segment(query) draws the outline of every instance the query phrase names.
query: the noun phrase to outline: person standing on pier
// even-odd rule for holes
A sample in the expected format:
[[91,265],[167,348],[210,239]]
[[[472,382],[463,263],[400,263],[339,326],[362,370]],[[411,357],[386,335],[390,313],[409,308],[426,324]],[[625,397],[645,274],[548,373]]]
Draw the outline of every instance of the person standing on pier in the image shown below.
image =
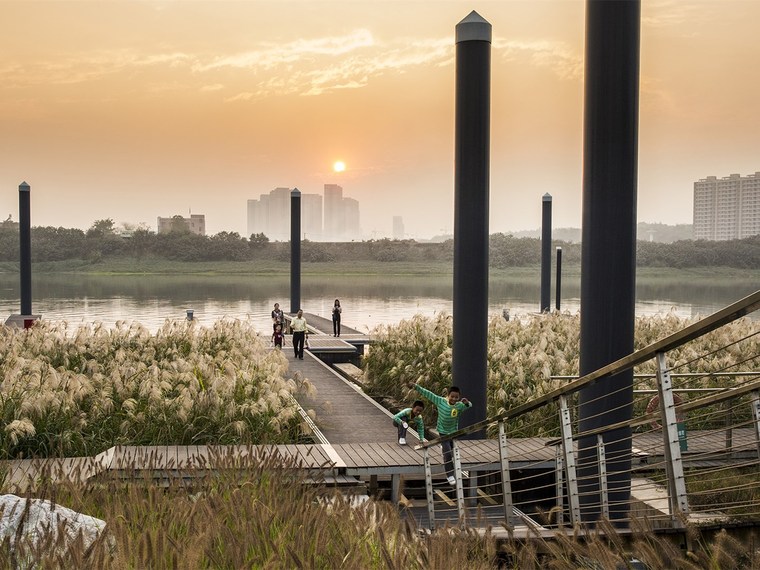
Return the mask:
[[278,325],[282,326],[284,322],[284,316],[283,312],[280,308],[279,303],[275,303],[273,311],[271,313],[273,324],[273,330],[275,330]]
[[303,311],[299,309],[296,317],[292,318],[291,323],[291,327],[293,334],[293,341],[294,351],[296,358],[303,359],[304,344],[305,344],[307,332],[307,325],[306,320],[303,316]]
[[[463,411],[473,406],[467,398],[461,398],[460,389],[456,386],[448,387],[446,399],[422,387],[418,384],[414,384],[412,388],[436,405],[438,414],[437,423],[437,430],[440,436],[443,437],[458,431],[459,415]],[[448,483],[453,486],[457,483],[454,474],[452,438],[441,442],[444,462]]]
[[339,299],[335,299],[334,304],[332,311],[332,321],[333,325],[334,337],[340,337],[340,328],[342,308]]
[[406,445],[406,435],[409,425],[414,422],[419,436],[420,441],[424,441],[424,423],[421,415],[424,408],[424,403],[420,400],[416,400],[410,408],[401,409],[393,418],[393,422],[398,430],[398,441],[399,445]]

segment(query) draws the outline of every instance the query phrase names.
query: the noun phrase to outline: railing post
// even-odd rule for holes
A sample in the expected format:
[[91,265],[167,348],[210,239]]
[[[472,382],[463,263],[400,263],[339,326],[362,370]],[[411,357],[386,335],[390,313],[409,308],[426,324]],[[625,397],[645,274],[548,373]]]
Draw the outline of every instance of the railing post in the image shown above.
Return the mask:
[[432,479],[432,474],[429,451],[429,447],[424,447],[423,452],[424,465],[426,488],[426,494],[428,506],[429,530],[435,530],[435,516],[434,497]]
[[464,499],[462,475],[460,454],[456,440],[452,439],[451,441],[456,483],[457,511],[458,511],[459,524],[463,527],[465,523],[465,503]]
[[753,391],[751,394],[752,398],[751,400],[752,414],[755,431],[756,444],[758,455],[758,459],[760,459],[760,391]]
[[560,418],[562,434],[562,452],[564,457],[571,521],[574,525],[580,523],[581,519],[575,456],[572,434],[572,429],[571,418],[566,395],[559,396],[560,412]]
[[605,450],[604,440],[601,434],[597,434],[597,446],[599,466],[599,486],[601,498],[602,514],[605,519],[609,519],[609,500],[608,493],[607,474]]
[[505,523],[508,528],[512,528],[513,507],[513,503],[511,491],[511,483],[509,467],[507,440],[503,422],[499,422],[499,447],[501,466],[501,470],[502,488]]
[[674,526],[680,528],[684,526],[678,514],[679,512],[687,515],[689,510],[677,423],[671,377],[667,365],[665,352],[658,352],[656,355],[657,371],[656,375],[662,422],[663,439],[666,469],[669,491],[668,495],[672,521]]
[[557,516],[557,525],[561,527],[564,523],[564,463],[562,451],[562,447],[558,446],[555,449],[555,461],[556,467],[555,471],[556,477],[556,494],[558,511]]

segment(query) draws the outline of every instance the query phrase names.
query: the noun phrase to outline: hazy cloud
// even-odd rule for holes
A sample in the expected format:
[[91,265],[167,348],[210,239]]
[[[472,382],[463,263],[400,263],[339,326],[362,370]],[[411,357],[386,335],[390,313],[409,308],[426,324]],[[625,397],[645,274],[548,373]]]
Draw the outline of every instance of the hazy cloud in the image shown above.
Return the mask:
[[[204,82],[195,88],[203,92],[220,91],[229,81],[214,81],[220,73],[245,69],[249,74],[234,74],[241,91],[225,101],[243,101],[258,97],[293,94],[305,96],[314,96],[341,89],[354,89],[366,86],[371,79],[389,72],[400,73],[422,66],[445,66],[453,64],[454,50],[450,37],[419,39],[400,38],[390,42],[377,41],[367,29],[359,29],[345,35],[298,40],[282,43],[263,42],[256,49],[213,58],[177,51],[145,55],[129,49],[104,51],[97,54],[89,53],[80,58],[70,55],[51,61],[40,61],[21,66],[8,62],[0,70],[0,78],[6,86],[25,86],[81,83],[141,68],[169,68],[175,70],[186,69]],[[569,79],[582,76],[582,61],[563,44],[554,42],[520,42],[497,39],[494,43],[494,51],[507,59],[522,60],[527,64],[551,68],[560,78]]]
[[642,9],[641,22],[642,26],[646,26],[658,28],[673,27],[680,26],[688,22],[692,24],[706,16],[705,12],[706,4],[696,4],[679,0],[661,0],[642,3]]
[[125,70],[151,66],[163,66],[178,67],[187,64],[191,57],[186,54],[178,53],[157,54],[144,56],[130,50],[110,50],[94,55],[90,54],[80,57],[69,55],[53,61],[40,61],[28,63],[22,66],[7,62],[0,71],[0,85],[19,87],[25,87],[37,85],[61,85],[81,83],[98,79],[102,77],[115,75]]
[[517,60],[529,64],[550,68],[560,79],[580,79],[583,75],[583,60],[581,56],[564,43],[547,41],[526,42],[522,41],[510,41],[498,38],[493,41],[494,53],[508,60]]
[[348,35],[305,40],[301,39],[286,43],[265,43],[258,49],[238,54],[220,57],[209,63],[198,62],[194,66],[195,71],[203,72],[215,69],[229,67],[237,68],[270,69],[284,65],[311,59],[317,56],[335,56],[344,55],[353,51],[373,46],[374,41],[370,32],[366,30],[358,30]]

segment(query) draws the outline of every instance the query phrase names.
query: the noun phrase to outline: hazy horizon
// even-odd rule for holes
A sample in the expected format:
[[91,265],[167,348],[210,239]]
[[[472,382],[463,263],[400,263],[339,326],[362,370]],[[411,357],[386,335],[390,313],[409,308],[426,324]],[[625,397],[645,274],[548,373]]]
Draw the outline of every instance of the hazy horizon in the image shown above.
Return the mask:
[[[25,180],[32,189],[32,225],[88,228],[99,218],[156,228],[156,217],[204,213],[208,235],[231,230],[246,236],[246,202],[282,185],[321,195],[325,183],[336,183],[360,203],[362,232],[367,237],[391,236],[392,216],[401,215],[409,238],[424,239],[453,231],[454,28],[473,8],[492,24],[490,233],[529,231],[541,226],[541,195],[552,194],[554,227],[581,227],[584,26],[585,2],[568,0],[482,2],[376,1],[112,0],[106,2],[5,0],[0,3],[0,182],[0,217],[18,219],[18,185]],[[692,223],[693,182],[708,176],[748,175],[760,171],[757,132],[760,110],[753,73],[760,56],[755,24],[760,16],[760,3],[735,0],[673,1],[642,1],[638,200],[638,221],[676,225]],[[346,163],[342,173],[332,170],[336,160]]]

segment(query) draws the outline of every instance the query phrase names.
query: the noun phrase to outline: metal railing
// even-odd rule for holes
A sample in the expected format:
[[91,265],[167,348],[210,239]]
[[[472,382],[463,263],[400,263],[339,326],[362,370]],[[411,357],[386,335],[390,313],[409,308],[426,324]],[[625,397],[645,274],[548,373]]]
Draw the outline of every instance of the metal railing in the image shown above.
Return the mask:
[[[718,341],[700,352],[692,347],[698,339],[760,308],[760,290],[708,317],[583,377],[569,380],[565,386],[450,435],[419,444],[424,454],[428,522],[431,529],[446,523],[464,526],[502,525],[511,531],[521,525],[534,531],[596,522],[599,518],[612,518],[624,527],[634,519],[646,517],[655,528],[682,528],[689,523],[704,524],[743,520],[760,520],[760,371],[760,346],[760,328],[752,326],[745,336]],[[652,373],[634,375],[632,414],[626,421],[583,432],[579,428],[578,391],[594,383],[639,365],[655,369]],[[474,461],[472,452],[464,465],[457,437],[485,430],[490,434],[490,445],[498,450],[498,460]],[[456,484],[450,487],[433,466],[439,444],[451,439]],[[554,422],[549,437],[527,438],[525,433],[545,433],[548,422]],[[603,401],[597,403],[600,413],[608,413]],[[701,365],[705,371],[680,372]],[[595,402],[585,402],[586,410],[594,409]],[[669,352],[679,357],[669,363]]]

